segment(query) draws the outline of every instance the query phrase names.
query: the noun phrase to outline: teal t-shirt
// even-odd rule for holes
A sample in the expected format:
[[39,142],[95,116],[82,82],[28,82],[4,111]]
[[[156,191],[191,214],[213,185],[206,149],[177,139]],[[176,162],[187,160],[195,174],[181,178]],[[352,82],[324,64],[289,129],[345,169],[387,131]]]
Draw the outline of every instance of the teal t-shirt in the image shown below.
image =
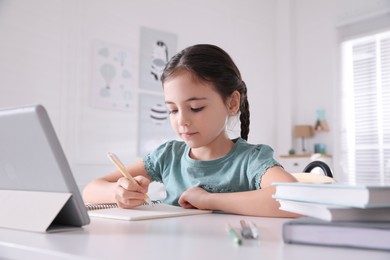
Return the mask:
[[168,204],[178,205],[178,200],[182,193],[191,187],[198,186],[212,193],[220,193],[246,191],[260,189],[260,182],[262,176],[268,168],[281,165],[273,158],[273,149],[267,145],[257,145],[249,144],[241,138],[233,140],[235,143],[232,150],[228,154],[221,158],[215,160],[205,161],[195,160],[189,157],[190,148],[183,141],[169,141],[160,146],[154,151],[148,154],[144,158],[144,164],[147,171],[152,180],[163,183],[166,189],[167,196],[164,202]]

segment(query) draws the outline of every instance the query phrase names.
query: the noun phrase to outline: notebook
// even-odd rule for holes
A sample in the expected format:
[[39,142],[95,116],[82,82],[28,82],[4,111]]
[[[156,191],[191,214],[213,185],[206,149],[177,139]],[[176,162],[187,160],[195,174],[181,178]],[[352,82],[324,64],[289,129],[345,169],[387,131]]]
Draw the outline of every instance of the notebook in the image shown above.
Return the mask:
[[[142,205],[135,208],[129,209],[118,208],[115,204],[100,204],[101,207],[109,207],[104,209],[91,210],[87,211],[90,217],[96,217],[112,219],[132,221],[163,218],[175,217],[195,215],[212,213],[212,210],[187,209],[177,206],[170,205],[161,203],[156,203],[158,204]],[[99,204],[94,206],[99,207]]]
[[[103,209],[114,208],[118,208],[118,207],[117,203],[85,203],[85,206],[88,211]],[[161,200],[151,200],[151,203],[154,204],[158,204],[162,203]],[[146,205],[149,203],[145,202],[144,205]]]
[[[0,192],[2,196],[13,195],[7,197],[6,206],[3,202],[0,217],[0,227],[13,228],[34,231],[48,231],[65,227],[80,227],[89,223],[90,219],[66,158],[46,110],[41,104],[20,107],[0,109]],[[22,198],[26,204],[37,206],[28,211],[26,207],[20,207],[16,202]],[[43,223],[43,218],[52,223]]]

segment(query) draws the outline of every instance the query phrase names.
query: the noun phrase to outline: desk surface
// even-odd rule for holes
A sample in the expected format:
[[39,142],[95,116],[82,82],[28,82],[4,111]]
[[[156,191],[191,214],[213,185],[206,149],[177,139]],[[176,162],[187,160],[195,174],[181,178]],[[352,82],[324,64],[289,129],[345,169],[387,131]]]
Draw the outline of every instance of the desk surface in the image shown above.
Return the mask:
[[[288,219],[250,217],[224,214],[208,214],[203,215],[139,221],[125,221],[95,218],[91,218],[91,224],[82,228],[71,231],[50,234],[27,232],[5,229],[0,229],[0,257],[15,259],[154,259],[222,259],[226,260],[233,259],[290,259],[314,259],[318,260],[341,259],[367,260],[384,259],[390,259],[390,252],[342,248],[284,244],[281,235],[282,223]],[[244,240],[241,246],[235,245],[225,228],[227,223],[238,228],[241,219],[255,222],[259,228],[260,234],[259,240]]]

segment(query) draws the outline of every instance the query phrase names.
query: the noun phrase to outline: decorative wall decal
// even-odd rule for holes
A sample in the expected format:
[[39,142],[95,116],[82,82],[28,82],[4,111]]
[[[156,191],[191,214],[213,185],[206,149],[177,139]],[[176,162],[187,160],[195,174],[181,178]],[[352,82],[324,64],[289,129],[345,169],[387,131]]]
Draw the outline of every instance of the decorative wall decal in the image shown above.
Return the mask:
[[139,99],[139,112],[138,151],[138,156],[144,156],[149,152],[156,148],[164,142],[175,139],[176,136],[170,125],[168,118],[168,112],[162,95],[140,94]]
[[134,55],[131,55],[131,51],[123,47],[100,41],[97,41],[93,43],[92,54],[93,61],[92,72],[91,102],[93,107],[110,109],[129,110],[134,110],[135,106],[136,96],[134,92],[136,88],[134,81],[135,80],[132,72],[134,64]]
[[177,51],[177,35],[147,28],[142,27],[140,33],[140,82],[139,109],[138,156],[143,156],[156,148],[164,142],[177,138],[170,125],[168,112],[164,100],[160,77],[168,61]]
[[160,80],[161,75],[164,68],[169,59],[176,53],[177,49],[177,36],[174,34],[151,29],[143,27],[141,28],[140,43],[140,89],[147,90],[156,91],[160,93],[162,88]]

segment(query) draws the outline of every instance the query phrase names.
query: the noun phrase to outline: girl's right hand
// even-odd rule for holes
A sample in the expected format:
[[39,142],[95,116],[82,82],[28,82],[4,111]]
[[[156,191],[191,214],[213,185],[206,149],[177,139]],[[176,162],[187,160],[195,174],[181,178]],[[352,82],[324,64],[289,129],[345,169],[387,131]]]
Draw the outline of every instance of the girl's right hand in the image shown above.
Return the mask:
[[136,176],[134,178],[139,185],[136,185],[126,178],[124,177],[119,178],[114,189],[115,197],[116,202],[120,208],[133,208],[140,205],[144,204],[150,181],[149,179],[143,176]]

